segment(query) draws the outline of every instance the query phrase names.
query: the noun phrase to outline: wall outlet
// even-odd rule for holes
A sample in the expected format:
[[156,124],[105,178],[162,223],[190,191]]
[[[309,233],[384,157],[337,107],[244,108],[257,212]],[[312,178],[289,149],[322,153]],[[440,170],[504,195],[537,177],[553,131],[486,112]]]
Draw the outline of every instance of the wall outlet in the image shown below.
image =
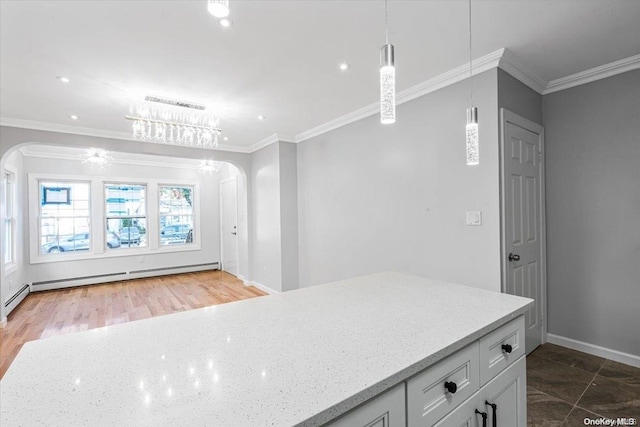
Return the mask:
[[145,257],[143,256],[139,256],[138,262],[140,263],[144,263],[145,261]]
[[481,211],[468,211],[466,214],[466,225],[469,226],[481,226],[482,224],[482,216]]

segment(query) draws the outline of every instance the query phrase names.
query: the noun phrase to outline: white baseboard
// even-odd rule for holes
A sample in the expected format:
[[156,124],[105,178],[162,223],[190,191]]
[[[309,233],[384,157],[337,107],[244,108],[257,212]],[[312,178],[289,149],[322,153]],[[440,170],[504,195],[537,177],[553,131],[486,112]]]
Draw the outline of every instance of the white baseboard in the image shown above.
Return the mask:
[[548,333],[547,336],[547,342],[587,353],[636,367],[640,367],[640,356],[638,356],[610,349],[592,344]]
[[5,316],[8,316],[26,297],[30,292],[30,285],[25,284],[13,295],[7,299],[8,303],[5,306]]
[[245,281],[245,285],[249,286],[253,286],[269,294],[276,294],[280,292],[275,290],[274,290],[264,285],[254,281],[248,281],[250,282]]
[[6,327],[7,323],[7,317],[2,317],[4,318],[0,319],[0,329],[2,329]]

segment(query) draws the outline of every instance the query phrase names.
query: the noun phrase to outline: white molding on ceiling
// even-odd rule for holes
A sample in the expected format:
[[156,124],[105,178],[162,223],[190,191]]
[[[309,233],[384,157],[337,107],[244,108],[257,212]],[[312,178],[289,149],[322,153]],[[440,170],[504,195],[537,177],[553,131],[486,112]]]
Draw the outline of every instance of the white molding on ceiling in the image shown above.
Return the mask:
[[[178,159],[178,161],[170,161],[138,159],[137,157],[129,159],[113,158],[109,162],[116,164],[121,164],[141,166],[146,166],[181,169],[188,169],[192,170],[198,167],[196,162],[185,159]],[[48,150],[41,149],[41,147],[29,145],[19,148],[19,151],[26,157],[62,160],[82,161],[81,155],[68,152],[60,151],[53,152]],[[187,162],[187,164],[181,164],[178,162]]]
[[504,54],[500,60],[499,67],[510,75],[540,94],[544,94],[543,93],[548,84],[547,80],[541,77],[520,62],[513,53],[508,49],[504,49]]
[[638,54],[624,59],[606,64],[564,77],[557,79],[551,80],[546,87],[543,93],[544,95],[595,81],[640,68],[640,54]]
[[[137,141],[128,133],[104,130],[93,128],[88,128],[76,126],[29,120],[4,117],[0,117],[0,126],[12,127],[36,130],[87,136],[132,141]],[[223,144],[219,144],[215,150],[220,151],[236,152],[241,153],[250,153],[249,148]]]
[[[417,84],[396,94],[396,105],[399,105],[461,81],[469,77],[469,64],[466,63],[435,77]],[[364,107],[349,113],[299,134],[295,138],[295,142],[301,142],[375,114],[379,113],[379,103],[375,102]],[[483,72],[497,67],[506,50],[502,48],[479,58],[473,61],[472,76]]]
[[252,145],[247,149],[250,154],[261,149],[273,143],[278,142],[284,142],[297,143],[296,139],[293,137],[289,137],[279,134],[275,133],[263,139]]

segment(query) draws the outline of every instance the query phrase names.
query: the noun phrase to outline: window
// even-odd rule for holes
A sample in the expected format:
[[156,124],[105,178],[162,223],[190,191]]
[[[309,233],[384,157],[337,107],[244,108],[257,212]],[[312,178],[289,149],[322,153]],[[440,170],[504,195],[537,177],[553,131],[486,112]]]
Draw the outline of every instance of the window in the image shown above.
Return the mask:
[[159,203],[160,245],[179,245],[193,242],[194,215],[193,198],[193,187],[185,186],[159,186]]
[[106,246],[110,249],[137,247],[147,247],[147,233],[146,186],[137,184],[105,184],[106,231]]
[[40,254],[46,254],[70,252],[89,250],[91,245],[90,230],[90,184],[86,182],[61,182],[39,181],[40,205],[39,219],[40,241]]
[[14,193],[15,175],[10,172],[5,172],[3,176],[4,211],[3,214],[3,232],[4,236],[3,245],[3,260],[6,266],[14,262],[15,262],[15,223],[14,200]]

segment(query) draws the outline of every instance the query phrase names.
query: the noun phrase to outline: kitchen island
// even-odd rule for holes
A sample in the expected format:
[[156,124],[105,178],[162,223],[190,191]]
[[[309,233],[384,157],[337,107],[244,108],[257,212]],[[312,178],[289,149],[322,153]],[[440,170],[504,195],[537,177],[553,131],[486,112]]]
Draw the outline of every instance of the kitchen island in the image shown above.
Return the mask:
[[[529,299],[397,273],[383,273],[252,299],[50,338],[25,344],[0,383],[0,424],[4,426],[134,425],[289,426],[314,426],[336,421],[337,425],[350,425],[378,409],[389,393],[403,400],[402,411],[416,407],[416,411],[400,415],[415,425],[432,425],[440,418],[451,417],[480,398],[480,392],[517,368],[516,392],[511,398],[519,409],[523,406],[524,333],[523,313],[534,303]],[[384,426],[397,423],[396,414]],[[515,415],[521,420],[524,410]]]

